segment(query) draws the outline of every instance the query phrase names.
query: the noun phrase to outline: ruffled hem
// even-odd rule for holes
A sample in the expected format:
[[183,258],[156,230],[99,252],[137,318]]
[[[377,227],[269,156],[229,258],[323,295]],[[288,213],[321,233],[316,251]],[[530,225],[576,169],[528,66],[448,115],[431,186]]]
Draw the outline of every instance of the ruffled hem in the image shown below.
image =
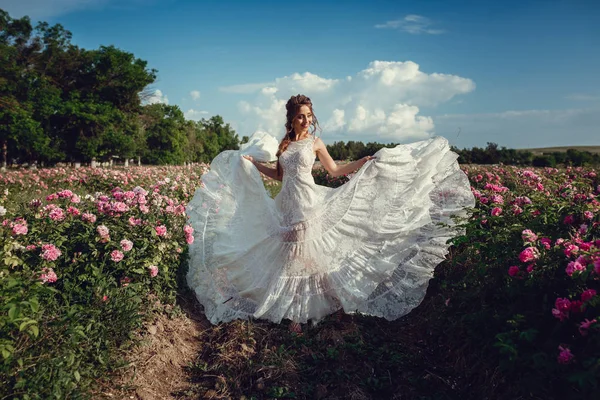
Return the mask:
[[461,233],[453,227],[452,215],[464,215],[464,208],[475,205],[469,183],[443,137],[378,151],[376,162],[370,162],[358,171],[350,181],[341,187],[324,191],[320,211],[299,226],[285,227],[273,201],[264,189],[259,173],[234,152],[221,153],[212,163],[210,172],[203,177],[205,188],[198,190],[188,206],[188,214],[195,231],[195,242],[190,247],[190,265],[188,283],[204,306],[207,317],[213,323],[240,318],[262,318],[277,322],[285,318],[299,322],[316,321],[341,308],[348,312],[359,312],[392,320],[406,314],[421,302],[434,269],[446,257],[448,239]]

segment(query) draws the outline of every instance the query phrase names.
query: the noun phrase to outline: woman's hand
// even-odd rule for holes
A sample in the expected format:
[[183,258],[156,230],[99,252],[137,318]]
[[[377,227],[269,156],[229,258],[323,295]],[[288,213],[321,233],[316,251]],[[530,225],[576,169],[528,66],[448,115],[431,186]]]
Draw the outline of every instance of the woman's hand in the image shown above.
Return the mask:
[[361,166],[365,164],[367,161],[372,160],[376,160],[376,157],[374,156],[366,156],[360,159],[360,164]]

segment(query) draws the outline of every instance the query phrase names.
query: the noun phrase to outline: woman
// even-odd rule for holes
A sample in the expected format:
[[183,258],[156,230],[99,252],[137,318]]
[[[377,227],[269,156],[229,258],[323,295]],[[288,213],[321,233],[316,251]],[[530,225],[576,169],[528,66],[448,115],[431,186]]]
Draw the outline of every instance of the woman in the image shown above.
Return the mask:
[[[257,162],[250,156],[240,157],[238,151],[223,152],[212,161],[210,172],[203,176],[203,188],[198,190],[187,208],[197,239],[190,247],[190,265],[188,283],[204,306],[207,317],[213,323],[240,318],[261,318],[279,322],[284,318],[293,321],[289,328],[299,332],[301,323],[314,322],[338,310],[381,316],[391,320],[406,314],[421,302],[434,269],[444,259],[448,247],[447,240],[460,233],[453,226],[452,216],[475,204],[468,180],[456,162],[457,155],[451,152],[445,139],[437,138],[389,149],[383,148],[375,154],[345,165],[336,165],[322,141],[312,136],[319,125],[309,97],[300,95],[291,97],[287,104],[286,134],[278,148],[276,169]],[[361,168],[346,184],[334,189],[316,185],[311,174],[316,155],[331,176],[344,175]],[[257,170],[274,179],[282,180],[282,189],[274,200],[268,196]]]

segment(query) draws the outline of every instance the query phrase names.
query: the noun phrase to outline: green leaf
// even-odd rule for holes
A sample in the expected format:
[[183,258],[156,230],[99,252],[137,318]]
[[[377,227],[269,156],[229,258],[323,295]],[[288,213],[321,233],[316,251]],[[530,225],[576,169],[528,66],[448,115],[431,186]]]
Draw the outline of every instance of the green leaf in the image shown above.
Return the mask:
[[17,318],[19,311],[17,306],[16,305],[12,305],[8,312],[8,315],[11,320],[13,320]]
[[35,297],[34,297],[30,299],[29,302],[31,309],[34,313],[37,313],[39,310],[39,302],[37,298]]
[[79,382],[81,378],[80,373],[77,371],[75,371],[74,374],[76,381]]
[[32,325],[29,327],[29,331],[33,334],[33,336],[37,338],[39,335],[39,329],[37,325]]

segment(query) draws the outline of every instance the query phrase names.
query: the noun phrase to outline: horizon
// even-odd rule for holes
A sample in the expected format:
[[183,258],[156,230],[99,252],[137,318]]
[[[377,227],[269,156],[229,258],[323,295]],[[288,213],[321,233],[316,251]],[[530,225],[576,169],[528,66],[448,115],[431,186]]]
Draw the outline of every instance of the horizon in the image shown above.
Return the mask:
[[219,114],[242,138],[262,129],[280,139],[283,134],[284,104],[292,94],[303,93],[311,98],[322,127],[321,137],[326,143],[355,141],[389,143],[405,143],[442,135],[458,148],[485,147],[488,142],[515,149],[600,145],[600,79],[597,73],[600,56],[600,4],[593,1],[515,1],[483,5],[466,1],[409,3],[386,1],[360,1],[282,4],[267,1],[252,5],[238,1],[208,2],[141,0],[23,0],[2,0],[0,6],[16,19],[28,14],[34,25],[40,21],[62,25],[73,34],[72,43],[86,49],[113,45],[149,62],[147,68],[159,70],[152,101],[180,106],[187,119],[197,120]]

